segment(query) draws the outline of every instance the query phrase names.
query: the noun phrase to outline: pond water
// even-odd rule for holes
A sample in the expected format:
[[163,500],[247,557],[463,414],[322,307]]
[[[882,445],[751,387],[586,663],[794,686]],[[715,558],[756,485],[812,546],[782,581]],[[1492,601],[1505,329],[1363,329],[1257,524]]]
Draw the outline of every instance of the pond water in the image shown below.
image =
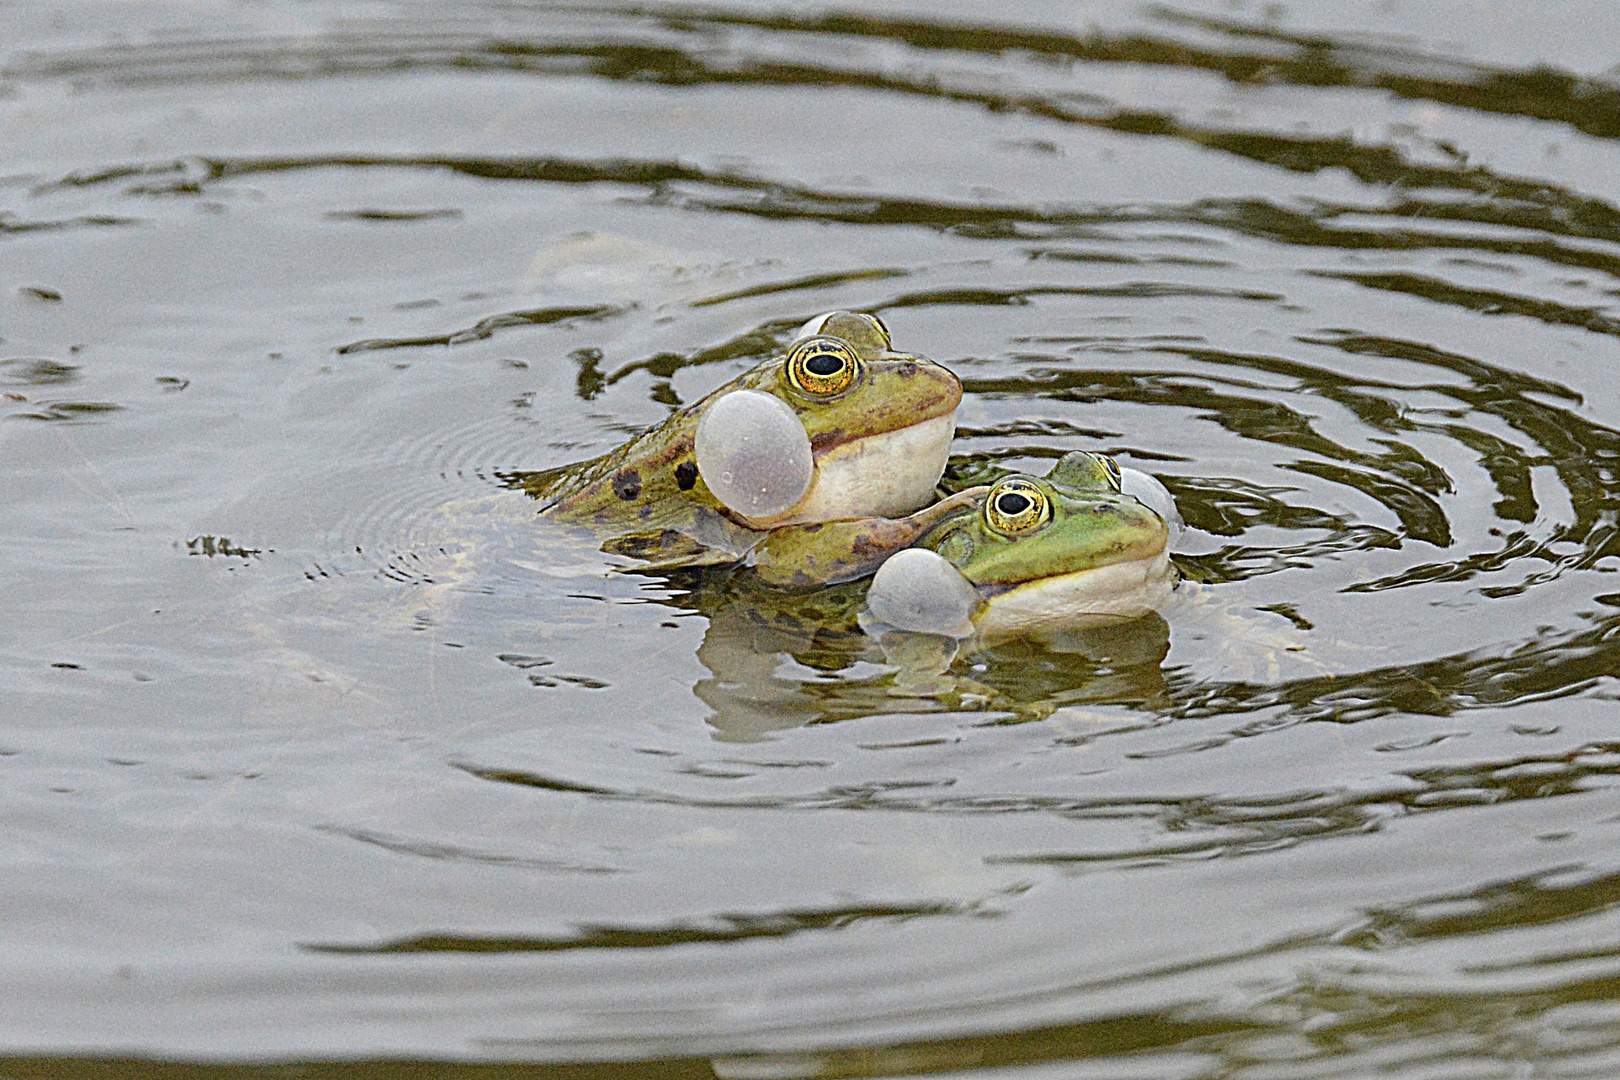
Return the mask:
[[[1390,3],[983,6],[879,0],[840,4],[22,3],[5,5],[0,92],[0,1073],[129,1076],[362,1076],[1196,1078],[1613,1076],[1620,1071],[1620,302],[1620,15],[1610,4]],[[726,575],[604,574],[588,552],[559,555],[536,530],[524,475],[597,454],[775,353],[808,316],[837,307],[880,312],[900,345],[948,363],[966,384],[951,478],[1101,448],[1168,484],[1190,526],[1179,561],[1198,593],[1131,627],[1056,644],[1011,643],[936,662],[887,654],[817,596],[771,598]]]

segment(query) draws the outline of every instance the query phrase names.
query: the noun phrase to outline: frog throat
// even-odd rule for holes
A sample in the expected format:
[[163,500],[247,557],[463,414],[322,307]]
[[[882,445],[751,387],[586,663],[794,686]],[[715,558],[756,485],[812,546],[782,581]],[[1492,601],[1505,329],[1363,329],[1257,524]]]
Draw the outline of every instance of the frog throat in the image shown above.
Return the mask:
[[974,622],[980,633],[992,638],[1015,636],[1057,624],[1071,629],[1118,622],[1140,617],[1164,605],[1177,579],[1165,548],[1147,557],[1049,577],[1009,587],[979,587],[986,603]]
[[861,516],[901,516],[930,502],[946,462],[956,426],[955,411],[903,427],[858,438],[827,449],[815,457],[815,473],[810,488],[797,504],[775,517],[741,520],[750,527],[764,529],[783,525],[836,519],[849,516],[842,508],[856,504],[866,509]]

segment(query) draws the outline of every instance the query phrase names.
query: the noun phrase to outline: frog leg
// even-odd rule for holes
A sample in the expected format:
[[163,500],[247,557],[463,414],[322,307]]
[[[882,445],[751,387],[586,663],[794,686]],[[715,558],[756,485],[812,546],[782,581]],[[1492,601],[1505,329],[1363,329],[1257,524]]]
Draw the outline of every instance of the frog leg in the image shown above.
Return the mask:
[[981,487],[967,489],[903,518],[868,517],[774,528],[750,553],[747,561],[764,583],[779,586],[812,586],[847,582],[872,574],[890,555],[913,544],[943,518],[973,503],[989,489]]
[[628,572],[671,569],[737,563],[766,535],[736,523],[720,513],[705,507],[698,507],[662,520],[650,522],[646,527],[614,536],[601,544],[602,552],[638,560],[642,565],[620,568]]
[[600,547],[606,553],[639,560],[641,565],[621,569],[637,572],[648,570],[657,571],[734,562],[738,556],[730,552],[710,547],[676,529],[665,528],[628,533],[608,539]]

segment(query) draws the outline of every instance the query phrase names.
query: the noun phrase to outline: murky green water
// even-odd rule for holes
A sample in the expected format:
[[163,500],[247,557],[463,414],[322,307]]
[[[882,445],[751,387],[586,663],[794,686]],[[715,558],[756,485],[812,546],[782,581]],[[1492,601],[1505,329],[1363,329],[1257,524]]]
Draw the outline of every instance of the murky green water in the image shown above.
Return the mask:
[[[0,1073],[212,1077],[297,1061],[313,1076],[940,1076],[986,1078],[1613,1077],[1620,1069],[1620,375],[1620,105],[1613,6],[1497,3],[1111,6],[843,5],[39,4],[0,6],[0,867]],[[834,306],[880,311],[901,344],[949,363],[967,384],[953,475],[1100,448],[1165,479],[1191,525],[1182,566],[1207,587],[1157,620],[1054,645],[1008,644],[943,665],[889,654],[806,600],[772,603],[725,577],[604,577],[536,535],[522,475],[601,452],[776,350],[803,319]]]

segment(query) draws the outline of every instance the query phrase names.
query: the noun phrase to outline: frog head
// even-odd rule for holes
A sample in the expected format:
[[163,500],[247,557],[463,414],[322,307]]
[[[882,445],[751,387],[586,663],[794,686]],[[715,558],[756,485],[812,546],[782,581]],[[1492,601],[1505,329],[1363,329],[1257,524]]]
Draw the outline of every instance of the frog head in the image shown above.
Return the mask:
[[[901,627],[963,634],[971,628],[992,637],[1008,636],[1058,625],[1081,626],[1138,617],[1161,603],[1176,579],[1168,560],[1169,529],[1164,518],[1135,497],[1121,493],[1113,460],[1097,455],[1070,454],[1046,478],[1015,474],[1002,478],[980,499],[937,522],[910,548],[885,561],[869,593],[870,608],[879,619]],[[940,617],[906,614],[913,601],[922,608],[937,607]]]
[[821,332],[798,337],[780,363],[764,365],[738,387],[769,393],[790,407],[806,434],[815,468],[803,495],[786,509],[760,514],[738,511],[752,528],[770,528],[787,524],[864,516],[895,516],[915,510],[932,500],[955,431],[955,410],[961,399],[961,383],[952,372],[927,358],[890,349],[887,329],[874,316],[837,312],[819,319]]
[[694,522],[709,534],[732,528],[757,532],[785,524],[907,513],[931,501],[948,452],[962,391],[960,381],[949,370],[925,357],[893,350],[887,328],[875,316],[838,311],[812,320],[781,356],[761,363],[613,452],[540,478],[530,489],[548,502],[544,514],[613,535],[633,532],[656,538],[663,529],[692,533]]

